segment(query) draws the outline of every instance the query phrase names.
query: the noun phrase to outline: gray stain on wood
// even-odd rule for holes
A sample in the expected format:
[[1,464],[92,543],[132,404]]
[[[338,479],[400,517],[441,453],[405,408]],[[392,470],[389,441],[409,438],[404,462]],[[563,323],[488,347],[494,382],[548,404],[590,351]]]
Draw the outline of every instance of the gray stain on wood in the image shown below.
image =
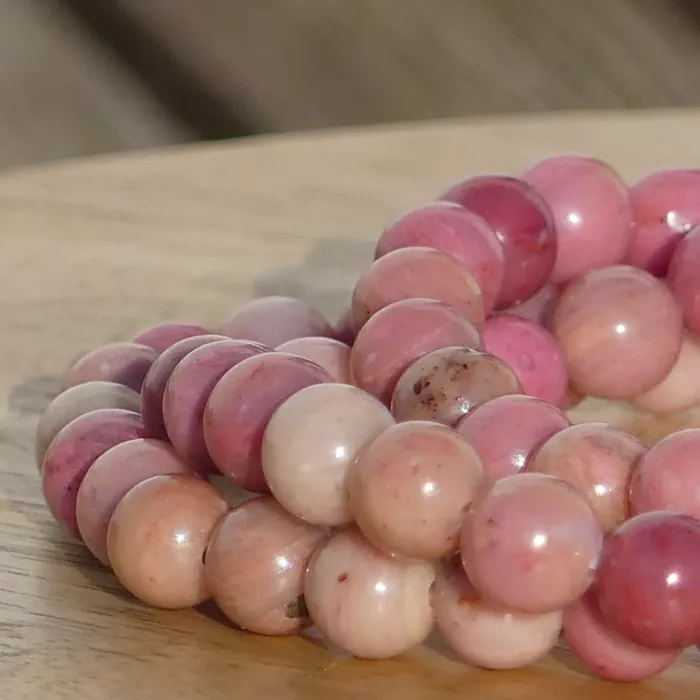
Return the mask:
[[56,376],[45,375],[26,378],[11,389],[8,398],[8,404],[11,412],[23,415],[37,415],[41,413],[52,399],[60,393],[60,378]]

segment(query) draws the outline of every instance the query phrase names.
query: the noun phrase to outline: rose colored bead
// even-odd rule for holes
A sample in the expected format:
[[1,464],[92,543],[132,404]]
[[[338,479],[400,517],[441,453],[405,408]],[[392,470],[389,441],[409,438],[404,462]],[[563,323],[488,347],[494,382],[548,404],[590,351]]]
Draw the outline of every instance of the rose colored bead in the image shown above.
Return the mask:
[[551,318],[559,296],[560,290],[557,286],[549,284],[543,287],[532,297],[524,302],[515,304],[504,309],[504,313],[516,315],[534,322],[548,329],[551,322]]
[[168,609],[180,609],[196,606],[211,596],[205,581],[203,559],[213,530],[229,508],[227,501],[213,486],[197,477],[178,475],[163,475],[152,477],[131,489],[120,501],[114,512],[109,525],[107,540],[108,557],[119,582],[138,599],[151,606]]
[[121,409],[108,408],[96,410],[78,417],[66,425],[56,436],[49,446],[42,465],[42,487],[47,504],[55,520],[66,527],[75,538],[81,539],[76,517],[76,502],[78,490],[85,475],[96,459],[110,448],[122,442],[148,436],[142,420],[137,413]]
[[599,518],[605,533],[612,532],[630,516],[627,492],[631,471],[646,450],[645,445],[630,434],[608,424],[591,422],[571,426],[555,434],[540,447],[528,463],[528,470],[557,477],[568,483],[585,497]]
[[570,426],[570,421],[560,409],[537,398],[521,395],[510,395],[497,398],[483,404],[467,414],[457,427],[457,431],[474,447],[482,462],[486,480],[491,483],[499,479],[519,472],[525,468],[528,458],[539,446],[554,434]]
[[517,178],[499,175],[484,175],[470,178],[455,185],[444,194],[441,199],[455,202],[480,216],[493,228],[503,247],[505,258],[505,273],[503,283],[498,299],[498,306],[506,306],[515,302],[529,299],[546,283],[553,269],[557,250],[557,242],[552,214],[542,197],[527,183]]
[[628,189],[620,178],[608,165],[597,159],[575,155],[559,155],[544,159],[525,172],[523,178],[541,194],[554,216],[558,246],[556,260],[550,281],[557,284],[568,281],[592,269],[622,262],[633,232],[633,213]]
[[457,204],[449,202],[435,202],[423,206],[407,213],[392,224],[381,234],[374,256],[378,258],[396,249],[410,247],[427,247],[436,249],[452,255],[462,262],[474,275],[483,293],[485,312],[489,312],[494,306],[504,280],[505,260],[503,249],[493,229],[480,217]]
[[354,327],[359,330],[376,312],[394,302],[411,298],[435,299],[448,304],[460,312],[479,328],[484,324],[484,299],[476,278],[465,265],[453,256],[431,248],[412,247],[394,250],[379,258],[360,277],[354,289],[352,300]]
[[430,588],[434,578],[434,568],[426,563],[406,562],[383,554],[368,543],[355,528],[338,531],[316,551],[310,562],[305,579],[305,600],[312,621],[323,635],[331,642],[360,658],[379,659],[400,655],[421,643],[431,631],[433,618],[430,602]]
[[37,466],[40,468],[49,445],[55,436],[69,423],[76,418],[92,411],[104,408],[115,408],[138,412],[140,408],[140,397],[138,393],[123,385],[112,382],[94,381],[77,385],[63,392],[53,399],[44,410],[39,420],[36,433],[35,448]]
[[602,617],[593,591],[589,590],[584,596],[570,606],[564,611],[563,624],[564,637],[570,648],[587,668],[595,675],[601,679],[619,682],[639,682],[659,674],[671,665],[678,657],[680,652],[676,650],[652,650],[639,646],[619,635],[608,627]]
[[206,406],[203,421],[205,444],[214,463],[220,471],[240,487],[253,492],[268,492],[268,487],[262,470],[261,457],[263,434],[272,416],[282,403],[301,389],[315,384],[331,382],[330,376],[319,366],[303,358],[285,353],[269,352],[251,357],[239,363],[225,374],[213,389]]
[[546,655],[558,642],[562,621],[562,611],[539,614],[517,612],[499,607],[480,597],[470,582],[458,557],[439,565],[433,597],[433,607],[436,625],[451,648],[462,658],[473,666],[489,669],[513,669],[530,665]]
[[700,334],[700,276],[697,272],[700,268],[700,226],[689,232],[678,244],[668,270],[667,281],[681,309],[685,323],[689,330],[696,334]]
[[199,325],[190,323],[172,322],[164,322],[156,325],[142,331],[134,338],[133,342],[151,347],[159,354],[167,349],[177,342],[186,338],[202,335],[209,335],[210,331]]
[[108,567],[107,533],[110,520],[119,502],[133,487],[151,477],[166,474],[193,475],[192,468],[185,464],[168,444],[158,440],[141,438],[121,443],[109,449],[96,459],[85,475],[77,494],[76,511],[77,525],[84,542],[93,555]]
[[347,472],[359,451],[394,423],[391,413],[374,397],[352,386],[341,384],[318,384],[301,390],[285,401],[273,415],[265,431],[262,447],[262,468],[269,489],[284,508],[297,517],[318,525],[337,526],[350,523],[352,519],[348,501]]
[[679,649],[697,642],[700,634],[700,521],[688,515],[660,511],[635,516],[626,522],[614,533],[607,538],[597,569],[595,591],[603,618],[608,626],[632,642],[651,649],[668,650]]
[[351,373],[356,385],[387,403],[391,400],[391,396],[397,381],[405,369],[421,356],[434,350],[446,347],[461,346],[481,348],[482,342],[479,332],[469,320],[447,304],[435,300],[409,299],[391,304],[374,315],[358,333],[351,355]]
[[163,414],[163,400],[167,385],[172,373],[177,365],[182,360],[192,351],[207,344],[228,339],[224,336],[216,335],[203,335],[190,337],[177,342],[161,354],[153,364],[145,379],[141,392],[141,413],[151,436],[161,439],[168,439]]
[[152,348],[134,343],[112,343],[98,348],[85,354],[72,365],[63,376],[62,387],[66,389],[90,381],[108,381],[124,385],[136,391],[140,391],[146,375],[153,363],[157,357],[157,352]]
[[504,314],[490,318],[486,323],[483,330],[483,340],[486,351],[502,360],[515,372],[526,394],[536,397],[558,406],[562,405],[566,395],[568,384],[568,374],[566,360],[559,344],[552,334],[536,323],[516,315]]
[[285,342],[297,338],[311,336],[323,336],[332,337],[336,334],[323,315],[303,301],[292,297],[278,296],[270,296],[255,299],[244,304],[233,313],[221,327],[221,332],[232,338],[259,342],[271,347],[276,347]]
[[664,277],[676,247],[685,233],[700,223],[700,169],[665,169],[650,174],[635,184],[630,191],[636,227],[624,261],[638,268],[646,269],[657,277]]
[[347,308],[338,319],[335,326],[334,336],[340,341],[351,347],[353,344],[355,339],[356,333],[354,326],[353,317],[351,308]]
[[274,635],[294,634],[302,630],[309,622],[302,596],[305,572],[312,555],[326,537],[326,531],[297,519],[288,513],[272,497],[257,497],[238,506],[227,514],[214,531],[205,557],[205,580],[214,600],[223,613],[235,624],[248,631],[259,634]]
[[345,384],[351,384],[350,365],[351,347],[340,341],[324,337],[308,337],[291,340],[278,346],[277,351],[293,354],[303,357],[315,363],[327,371],[334,381]]
[[226,372],[243,360],[266,351],[265,347],[256,343],[227,339],[208,343],[189,352],[173,369],[165,389],[162,402],[163,420],[167,435],[177,452],[202,473],[216,473],[216,469],[209,455],[205,442],[203,428],[203,420],[206,404],[214,387]]
[[486,598],[505,607],[525,612],[542,613],[562,609],[580,597],[588,587],[603,543],[603,532],[597,517],[584,498],[566,483],[547,474],[521,473],[498,480],[490,490],[474,501],[465,516],[461,537],[461,553],[466,572],[476,589]]
[[431,561],[453,552],[459,547],[459,531],[464,510],[471,502],[483,482],[483,469],[476,451],[453,430],[439,424],[422,421],[411,421],[388,428],[364,449],[350,469],[348,480],[351,509],[362,532],[373,545],[389,554]]
[[570,380],[574,389],[585,395],[621,400],[631,398],[650,389],[661,381],[673,367],[680,351],[682,336],[682,316],[673,298],[663,283],[644,271],[627,266],[614,266],[592,271],[569,285],[560,298],[554,313],[553,331],[567,359]]

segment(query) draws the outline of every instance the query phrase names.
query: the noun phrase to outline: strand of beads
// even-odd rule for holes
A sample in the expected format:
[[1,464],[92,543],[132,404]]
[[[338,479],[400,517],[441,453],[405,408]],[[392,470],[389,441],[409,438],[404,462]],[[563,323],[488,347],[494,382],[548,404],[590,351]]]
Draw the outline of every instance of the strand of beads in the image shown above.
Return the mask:
[[653,413],[677,412],[700,405],[700,276],[695,275],[700,240],[700,171],[675,169],[654,173],[629,188],[609,166],[594,158],[568,155],[547,158],[518,177],[485,174],[456,183],[440,199],[402,215],[379,236],[374,262],[355,285],[349,307],[335,326],[301,300],[272,296],[244,304],[215,333],[197,324],[163,323],[126,342],[107,345],[80,358],[65,373],[62,393],[47,407],[38,424],[36,450],[46,500],[54,518],[114,572],[126,589],[148,604],[169,609],[192,607],[211,597],[239,628],[262,635],[295,635],[314,625],[328,641],[359,657],[379,659],[401,654],[423,641],[435,626],[464,661],[483,668],[513,668],[535,663],[563,637],[591,672],[608,680],[639,681],[661,672],[700,638],[700,426],[670,435],[650,447],[618,427],[598,422],[573,425],[564,411],[586,395],[626,402]]

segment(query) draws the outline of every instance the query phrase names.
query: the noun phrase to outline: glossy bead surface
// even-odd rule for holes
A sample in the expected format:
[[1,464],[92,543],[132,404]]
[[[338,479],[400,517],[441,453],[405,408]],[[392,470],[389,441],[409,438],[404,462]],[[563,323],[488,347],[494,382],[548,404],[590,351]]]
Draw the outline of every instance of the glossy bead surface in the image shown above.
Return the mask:
[[323,368],[336,383],[351,384],[350,363],[351,350],[350,346],[336,339],[323,337],[306,337],[288,341],[277,348],[277,352],[283,352],[297,355],[313,362]]
[[436,350],[420,357],[401,374],[393,393],[391,403],[392,413],[397,421],[414,420],[430,420],[454,427],[462,417],[479,405],[497,397],[510,394],[523,394],[523,389],[515,373],[506,363],[492,355],[474,351],[470,348],[448,347]]
[[301,390],[286,400],[275,412],[265,430],[262,447],[262,468],[269,489],[283,507],[298,518],[320,525],[337,526],[350,523],[352,519],[348,501],[347,478],[348,469],[359,451],[395,422],[385,406],[372,396],[352,386],[340,384],[318,384]]
[[305,578],[305,600],[312,622],[329,641],[357,657],[369,659],[381,659],[393,657],[408,651],[426,638],[432,629],[433,617],[430,602],[430,588],[434,578],[434,568],[429,564],[403,561],[383,554],[368,543],[355,528],[348,528],[335,533],[312,557]]
[[312,555],[326,537],[325,530],[299,520],[288,513],[271,497],[264,496],[252,499],[231,510],[216,527],[206,553],[204,570],[207,587],[217,605],[228,619],[241,628],[257,634],[280,635],[297,633],[309,624],[302,596],[305,571]]
[[468,577],[477,590],[486,598],[505,607],[525,612],[544,613],[561,609],[573,602],[588,589],[603,542],[603,532],[596,516],[584,498],[566,483],[547,474],[521,473],[500,480],[486,493],[475,499],[465,516],[461,536],[461,554]]
[[179,609],[195,606],[211,596],[205,581],[203,560],[212,532],[229,507],[223,496],[211,485],[197,477],[177,475],[163,475],[150,478],[131,489],[119,502],[110,521],[107,539],[108,555],[116,577],[125,588],[141,601],[158,608]]
[[197,324],[178,322],[164,322],[143,330],[134,337],[133,342],[152,347],[159,354],[181,340],[191,337],[211,334],[207,329]]
[[700,334],[700,276],[697,272],[700,268],[700,226],[687,233],[677,246],[668,270],[667,280],[675,298],[681,309],[686,326],[692,333]]
[[662,283],[647,272],[626,266],[615,266],[592,271],[569,285],[560,298],[554,313],[553,332],[566,356],[570,381],[574,389],[585,395],[621,400],[631,398],[650,389],[661,381],[673,367],[680,351],[682,336],[682,319],[680,311],[668,289]]

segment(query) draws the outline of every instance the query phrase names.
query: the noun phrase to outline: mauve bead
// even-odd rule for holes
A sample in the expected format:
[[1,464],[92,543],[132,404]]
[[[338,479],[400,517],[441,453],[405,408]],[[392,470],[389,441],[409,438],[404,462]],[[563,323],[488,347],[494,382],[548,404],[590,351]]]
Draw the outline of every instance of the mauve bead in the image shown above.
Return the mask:
[[499,479],[523,471],[530,456],[539,446],[553,435],[571,425],[570,421],[560,409],[537,398],[521,395],[509,395],[494,399],[476,408],[465,416],[456,429],[475,449],[482,461],[486,482],[493,483]]
[[487,314],[494,306],[503,283],[505,267],[505,258],[502,246],[492,228],[480,217],[457,204],[450,202],[435,202],[420,207],[409,212],[390,225],[381,235],[376,247],[375,255],[376,259],[398,248],[415,247],[427,247],[437,249],[456,257],[473,273],[483,293],[485,310]]
[[628,189],[622,180],[609,166],[598,159],[576,155],[559,155],[544,159],[525,172],[522,177],[542,195],[554,216],[558,246],[556,260],[550,281],[556,284],[566,282],[595,268],[616,264],[622,261],[633,232],[633,213]]
[[700,634],[700,521],[688,515],[660,511],[635,516],[627,521],[614,533],[607,538],[596,572],[595,592],[603,619],[611,628],[634,643],[651,649],[676,650],[696,643]]
[[562,294],[554,312],[553,331],[566,356],[571,386],[581,394],[618,400],[629,399],[650,389],[661,381],[673,367],[680,351],[683,330],[681,313],[672,296],[664,284],[645,271],[621,265],[594,270],[570,284]]
[[288,341],[278,346],[277,351],[298,355],[315,363],[327,371],[334,381],[345,384],[351,384],[350,363],[351,350],[350,346],[336,339],[324,337],[306,337]]
[[525,302],[515,304],[504,309],[503,313],[516,315],[534,322],[546,328],[549,328],[553,312],[561,290],[558,286],[547,284],[540,289],[537,293]]
[[134,337],[133,342],[151,347],[159,354],[181,340],[191,337],[202,335],[209,335],[210,331],[203,327],[197,324],[177,322],[165,322],[153,326],[142,331]]
[[153,476],[132,488],[119,502],[110,521],[107,538],[108,555],[115,574],[120,583],[139,600],[154,607],[168,609],[181,609],[198,605],[210,597],[204,574],[204,556],[214,528],[229,509],[227,501],[212,485],[195,476],[173,475]]
[[647,270],[657,277],[664,277],[676,247],[685,233],[700,223],[700,169],[665,169],[649,174],[631,187],[630,192],[636,227],[624,260],[631,265]]
[[505,259],[505,274],[498,300],[498,306],[505,306],[531,298],[548,280],[554,266],[557,249],[557,241],[553,217],[545,201],[534,188],[524,181],[517,178],[500,175],[481,175],[464,180],[450,188],[440,199],[456,202],[481,217],[493,228],[503,247]]
[[342,342],[351,347],[354,343],[356,334],[356,330],[354,326],[352,309],[347,307],[339,317],[334,328],[334,337],[341,342]]
[[295,634],[309,624],[303,597],[304,576],[311,556],[327,536],[325,529],[308,524],[287,513],[272,497],[263,496],[252,499],[231,510],[216,527],[206,553],[204,572],[207,587],[216,603],[225,616],[240,628],[257,634],[272,635]]
[[448,305],[438,301],[421,299],[408,299],[391,304],[378,312],[366,323],[358,334],[351,355],[351,373],[355,384],[388,404],[396,383],[405,369],[421,356],[434,350],[446,347],[463,346],[481,349],[482,340],[478,330],[467,318]]
[[700,276],[698,272],[700,268],[700,226],[689,232],[678,244],[668,270],[667,281],[681,309],[685,323],[689,330],[696,334],[700,334]]
[[142,438],[127,441],[114,446],[98,457],[86,473],[78,491],[76,507],[77,524],[84,543],[96,558],[108,567],[107,533],[112,514],[120,501],[133,487],[151,477],[166,474],[193,475],[193,469],[181,460],[170,445],[162,441]]
[[481,331],[486,352],[501,359],[515,372],[522,386],[524,393],[558,406],[563,404],[568,386],[568,375],[566,359],[559,344],[552,334],[536,323],[516,315],[504,314],[489,318]]

